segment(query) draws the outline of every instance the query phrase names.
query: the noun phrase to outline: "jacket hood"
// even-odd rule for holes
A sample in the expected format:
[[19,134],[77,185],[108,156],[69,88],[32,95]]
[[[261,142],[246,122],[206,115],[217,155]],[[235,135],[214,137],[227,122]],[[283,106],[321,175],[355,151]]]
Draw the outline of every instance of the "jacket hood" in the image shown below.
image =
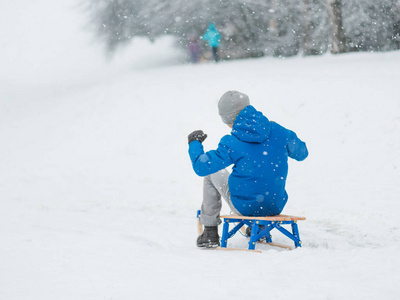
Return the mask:
[[253,106],[249,105],[242,110],[237,117],[234,123],[233,128],[231,134],[238,138],[240,140],[245,142],[256,143],[261,143],[265,141],[268,137],[270,133],[271,129],[271,125],[267,117],[266,117],[260,112],[256,110]]

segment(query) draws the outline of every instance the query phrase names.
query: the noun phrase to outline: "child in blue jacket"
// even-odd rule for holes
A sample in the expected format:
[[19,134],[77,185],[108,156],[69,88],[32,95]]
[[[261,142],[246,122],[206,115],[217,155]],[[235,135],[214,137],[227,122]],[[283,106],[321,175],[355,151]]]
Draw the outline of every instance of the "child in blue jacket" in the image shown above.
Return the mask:
[[[231,134],[225,136],[221,139],[217,149],[205,152],[202,143],[208,136],[200,130],[194,131],[188,136],[189,148],[189,153],[193,168],[196,174],[204,177],[203,194],[203,202],[201,208],[201,222],[205,228],[203,234],[197,238],[197,247],[215,247],[220,245],[218,233],[218,226],[221,222],[219,216],[222,205],[221,200],[221,194],[235,214],[249,216],[268,216],[280,214],[286,204],[288,197],[285,186],[288,170],[288,157],[302,162],[309,154],[305,143],[299,139],[295,133],[274,122],[269,121],[263,114],[250,105],[248,96],[236,91],[228,91],[219,99],[218,110],[223,122],[232,128]],[[233,165],[231,175],[226,169],[229,165]]]

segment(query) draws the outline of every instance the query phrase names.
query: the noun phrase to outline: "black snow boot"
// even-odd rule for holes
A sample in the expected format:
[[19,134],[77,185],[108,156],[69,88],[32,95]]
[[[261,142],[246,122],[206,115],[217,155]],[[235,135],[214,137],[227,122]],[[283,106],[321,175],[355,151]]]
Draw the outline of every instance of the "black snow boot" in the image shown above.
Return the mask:
[[203,233],[197,238],[197,246],[200,247],[211,248],[220,246],[220,244],[218,232],[218,227],[216,226],[205,226]]
[[[248,237],[252,236],[251,235],[252,229],[251,227],[247,227],[245,232],[245,236]],[[264,225],[260,225],[259,228],[258,233],[262,232],[261,231],[265,229],[265,226]],[[266,241],[266,237],[265,236],[263,237],[258,241],[262,241],[260,242]]]

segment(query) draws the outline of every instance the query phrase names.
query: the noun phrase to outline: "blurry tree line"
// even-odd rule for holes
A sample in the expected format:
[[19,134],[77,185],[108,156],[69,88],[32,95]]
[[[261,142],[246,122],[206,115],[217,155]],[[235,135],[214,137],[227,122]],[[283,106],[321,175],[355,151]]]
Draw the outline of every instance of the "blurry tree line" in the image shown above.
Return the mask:
[[355,51],[385,51],[400,49],[400,0],[85,0],[86,8],[90,15],[90,23],[108,51],[112,52],[118,47],[128,43],[135,37],[146,37],[153,40],[165,35],[173,35],[182,47],[187,48],[190,39],[202,36],[210,23],[213,22],[221,33],[220,54],[225,59],[235,58],[256,57],[268,55],[288,57],[299,54],[308,55],[318,55],[326,52],[339,53]]

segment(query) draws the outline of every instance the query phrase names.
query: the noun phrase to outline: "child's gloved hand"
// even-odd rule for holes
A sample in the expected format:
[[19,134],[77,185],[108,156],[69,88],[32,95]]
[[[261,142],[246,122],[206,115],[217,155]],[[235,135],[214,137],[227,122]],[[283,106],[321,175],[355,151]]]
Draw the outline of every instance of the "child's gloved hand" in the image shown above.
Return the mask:
[[197,130],[188,135],[188,141],[189,145],[190,143],[196,140],[201,142],[201,143],[207,138],[207,134],[206,134],[201,130]]

